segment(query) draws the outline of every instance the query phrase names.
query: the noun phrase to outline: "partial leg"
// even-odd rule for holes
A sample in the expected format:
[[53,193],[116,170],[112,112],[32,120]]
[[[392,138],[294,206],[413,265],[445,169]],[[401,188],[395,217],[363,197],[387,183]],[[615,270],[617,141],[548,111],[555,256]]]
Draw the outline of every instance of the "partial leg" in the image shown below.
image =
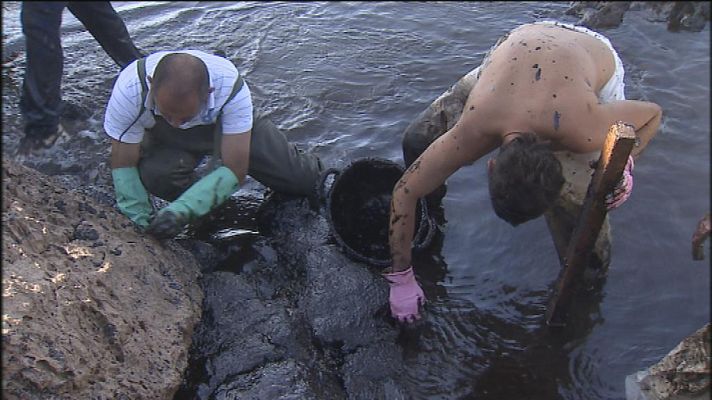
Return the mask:
[[170,202],[177,198],[197,180],[194,170],[199,162],[199,157],[187,151],[169,147],[151,149],[139,162],[139,171],[142,182],[148,192]]
[[63,56],[60,36],[61,14],[67,2],[23,2],[21,14],[22,27],[26,42],[26,66],[21,97],[19,105],[25,124],[25,137],[39,142],[48,139],[56,139],[61,113],[61,82],[63,70]]
[[302,152],[295,145],[288,142],[286,136],[268,119],[255,114],[252,133],[248,174],[266,186],[278,192],[307,196],[314,196],[318,179],[323,169],[321,161],[314,154]]
[[108,1],[92,1],[78,2],[68,2],[68,8],[95,38],[106,52],[122,69],[135,60],[143,56],[133,42],[123,21]]

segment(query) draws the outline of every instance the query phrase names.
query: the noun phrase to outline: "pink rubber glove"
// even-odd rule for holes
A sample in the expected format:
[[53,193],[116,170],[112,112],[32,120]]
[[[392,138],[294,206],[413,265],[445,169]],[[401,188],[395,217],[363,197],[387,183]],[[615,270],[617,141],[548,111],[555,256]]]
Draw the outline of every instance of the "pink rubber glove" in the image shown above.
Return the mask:
[[394,318],[401,322],[413,322],[420,318],[419,311],[419,306],[425,304],[425,296],[414,275],[412,266],[405,270],[384,275],[386,279],[389,283],[390,289],[389,299],[391,314]]
[[633,186],[633,177],[632,173],[634,166],[634,160],[630,155],[620,180],[612,193],[606,196],[606,206],[609,211],[618,207],[627,200],[632,192]]

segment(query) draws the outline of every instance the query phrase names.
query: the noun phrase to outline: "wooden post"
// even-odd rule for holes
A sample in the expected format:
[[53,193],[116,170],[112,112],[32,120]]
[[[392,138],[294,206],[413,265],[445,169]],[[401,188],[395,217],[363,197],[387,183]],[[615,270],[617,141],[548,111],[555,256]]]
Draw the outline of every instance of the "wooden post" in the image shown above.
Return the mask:
[[576,225],[566,248],[565,257],[561,260],[562,269],[549,302],[546,314],[546,321],[549,326],[563,326],[573,292],[573,287],[582,274],[588,264],[591,252],[597,239],[607,212],[605,201],[606,195],[611,192],[621,177],[636,139],[633,127],[617,121],[609,130],[594,174],[589,185],[585,199]]

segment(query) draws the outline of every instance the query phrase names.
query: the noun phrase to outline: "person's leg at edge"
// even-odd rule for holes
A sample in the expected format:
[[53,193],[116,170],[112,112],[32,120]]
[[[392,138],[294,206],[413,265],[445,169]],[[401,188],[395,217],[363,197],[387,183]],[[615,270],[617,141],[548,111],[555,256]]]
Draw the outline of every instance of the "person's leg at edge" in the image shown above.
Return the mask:
[[74,2],[68,2],[68,8],[72,13],[87,29],[102,47],[105,51],[122,69],[138,58],[144,57],[143,55],[135,45],[130,35],[124,22],[120,17],[112,6],[109,1],[89,2],[72,1]]
[[19,106],[24,120],[24,129],[25,135],[20,144],[20,152],[26,152],[36,148],[51,147],[63,131],[60,126],[61,104],[61,81],[63,70],[63,56],[60,35],[60,30],[62,15],[66,2],[23,2],[21,13],[22,27],[26,42],[26,66]]

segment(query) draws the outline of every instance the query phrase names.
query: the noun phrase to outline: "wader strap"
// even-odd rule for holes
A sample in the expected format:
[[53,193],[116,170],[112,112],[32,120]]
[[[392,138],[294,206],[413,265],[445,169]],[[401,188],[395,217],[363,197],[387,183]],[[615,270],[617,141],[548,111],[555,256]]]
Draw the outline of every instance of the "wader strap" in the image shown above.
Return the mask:
[[[237,79],[233,86],[230,94],[220,110],[217,117],[214,131],[213,146],[213,155],[208,164],[208,170],[212,170],[215,164],[215,160],[219,158],[220,154],[222,127],[221,123],[223,110],[225,106],[229,103],[242,88],[244,84],[242,76],[238,74]],[[120,139],[126,131],[141,117],[145,110],[145,101],[147,96],[148,88],[146,82],[146,69],[145,65],[146,61],[146,57],[137,60],[137,70],[142,89],[141,102],[141,108],[137,117],[132,123],[120,136]]]
[[145,67],[146,57],[144,57],[137,60],[137,71],[140,82],[142,87],[141,102],[141,107],[139,112],[137,116],[134,120],[119,136],[118,140],[120,143],[124,134],[138,121],[145,110],[145,101],[147,94],[148,89],[145,80],[146,76],[146,72]]
[[142,115],[145,110],[145,102],[147,95],[148,90],[146,82],[146,70],[145,65],[146,61],[146,57],[145,57],[138,60],[137,65],[138,75],[141,85],[142,89],[141,100],[141,108],[138,116]]
[[214,130],[213,145],[213,154],[207,166],[208,172],[214,169],[216,160],[220,157],[220,153],[222,133],[222,117],[224,108],[235,96],[241,89],[245,82],[240,74],[238,77],[232,88],[231,92],[227,99],[219,111]]

